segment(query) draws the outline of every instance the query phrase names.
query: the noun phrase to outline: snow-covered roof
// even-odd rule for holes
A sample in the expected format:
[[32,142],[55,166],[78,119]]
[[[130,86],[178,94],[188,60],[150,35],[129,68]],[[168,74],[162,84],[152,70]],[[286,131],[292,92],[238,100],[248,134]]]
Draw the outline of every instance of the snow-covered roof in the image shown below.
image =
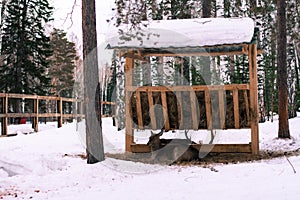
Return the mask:
[[[141,32],[143,33],[143,37],[139,35],[140,39],[134,37],[130,40],[124,40],[120,39],[120,36],[117,31],[109,35],[113,36],[107,40],[108,48],[127,49],[134,49],[161,48],[159,49],[168,48],[197,47],[216,46],[230,44],[242,44],[251,42],[254,34],[254,21],[250,18],[199,18],[195,19],[165,20],[146,22],[147,26],[146,27],[142,26]],[[122,27],[122,29],[126,34],[126,27]],[[136,33],[130,33],[134,35]]]

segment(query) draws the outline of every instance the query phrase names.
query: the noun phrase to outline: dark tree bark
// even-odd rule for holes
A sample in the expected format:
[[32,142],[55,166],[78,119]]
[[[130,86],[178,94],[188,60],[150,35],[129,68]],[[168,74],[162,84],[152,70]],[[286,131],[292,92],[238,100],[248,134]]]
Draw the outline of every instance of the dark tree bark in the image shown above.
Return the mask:
[[87,159],[87,163],[90,164],[96,163],[104,160],[104,152],[102,135],[101,112],[99,78],[98,66],[97,47],[96,17],[95,0],[82,0],[82,19],[83,41],[83,55],[84,63],[83,61],[84,71],[84,93],[85,109],[86,131]]
[[202,12],[202,16],[203,18],[207,18],[211,17],[212,7],[212,0],[203,0],[202,3],[202,7],[203,11]]
[[[203,77],[205,77],[205,81],[206,85],[210,85],[211,83],[211,71],[210,67],[211,67],[210,57],[203,57]],[[212,4],[212,0],[203,0],[202,3],[202,16],[203,18],[207,18],[211,17]]]
[[288,97],[287,74],[287,55],[286,48],[287,44],[286,21],[286,1],[284,0],[278,0],[277,3],[277,28],[278,32],[277,39],[277,50],[278,84],[278,104],[279,124],[278,137],[281,138],[290,138],[289,126],[288,117]]

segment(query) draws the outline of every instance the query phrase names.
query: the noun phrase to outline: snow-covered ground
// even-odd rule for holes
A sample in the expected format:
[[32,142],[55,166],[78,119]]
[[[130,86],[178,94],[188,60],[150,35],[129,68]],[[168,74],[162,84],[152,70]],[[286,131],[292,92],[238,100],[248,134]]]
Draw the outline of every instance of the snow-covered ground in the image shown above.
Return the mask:
[[[9,126],[9,132],[19,134],[15,137],[0,138],[0,199],[66,199],[70,200],[97,199],[206,199],[215,199],[219,198],[235,200],[270,199],[276,200],[289,199],[300,199],[300,157],[296,156],[277,158],[237,164],[212,164],[208,167],[194,166],[180,166],[176,165],[170,166],[144,164],[108,158],[103,162],[88,166],[82,156],[86,152],[80,134],[76,131],[77,123],[66,124],[60,129],[55,128],[56,124],[51,123],[46,125],[41,125],[41,131],[37,133],[23,134],[32,132],[31,124]],[[289,140],[276,140],[278,120],[273,123],[268,122],[260,125],[260,149],[274,151],[293,151],[300,148],[300,118],[290,119],[290,128],[293,139]],[[117,131],[110,118],[104,118],[103,123],[105,152],[115,153],[124,151],[124,131]],[[246,142],[249,137],[246,131],[232,133],[226,133],[226,140],[230,140]],[[136,142],[144,142],[147,138],[149,133],[142,132]],[[223,142],[225,133],[221,133],[218,140]],[[196,132],[191,132],[192,139],[196,137]]]

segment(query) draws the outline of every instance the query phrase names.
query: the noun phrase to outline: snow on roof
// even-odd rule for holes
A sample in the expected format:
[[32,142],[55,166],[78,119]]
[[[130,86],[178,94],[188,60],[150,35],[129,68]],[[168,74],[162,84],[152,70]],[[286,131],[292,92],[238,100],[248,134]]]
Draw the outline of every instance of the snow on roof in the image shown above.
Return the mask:
[[[106,41],[109,48],[170,48],[193,47],[214,46],[228,44],[233,44],[250,43],[253,37],[254,31],[254,21],[250,18],[199,18],[195,19],[165,20],[160,20],[147,22],[147,27],[143,27],[142,30],[144,36],[142,36],[142,42],[134,37],[129,41],[121,40],[117,32],[111,33],[112,37]],[[126,27],[121,29],[126,33]]]

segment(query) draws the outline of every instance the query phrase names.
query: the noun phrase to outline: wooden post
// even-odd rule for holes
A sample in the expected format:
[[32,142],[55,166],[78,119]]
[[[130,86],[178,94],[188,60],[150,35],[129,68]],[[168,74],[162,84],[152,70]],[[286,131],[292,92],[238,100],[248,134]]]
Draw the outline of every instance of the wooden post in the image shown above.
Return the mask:
[[80,116],[77,117],[77,121],[80,122],[82,121],[82,113],[83,115],[82,106],[82,102],[81,101],[77,101],[77,114]]
[[165,91],[161,91],[161,97],[163,110],[164,122],[164,127],[166,131],[169,131],[170,129],[170,123],[169,119],[168,112],[167,100],[166,93]]
[[233,91],[233,99],[234,115],[234,119],[235,129],[239,129],[240,127],[240,123],[239,119],[240,121],[239,108],[239,91],[236,87]]
[[132,152],[131,148],[131,144],[135,143],[134,142],[133,128],[132,119],[130,112],[131,108],[130,102],[131,94],[132,94],[128,89],[129,86],[132,86],[133,80],[133,73],[134,63],[134,59],[126,57],[125,72],[125,90],[126,100],[125,104],[126,116],[126,121],[125,140],[125,150],[128,152]]
[[142,130],[144,129],[143,120],[142,109],[141,100],[141,96],[140,91],[136,91],[136,107],[137,111],[138,125],[139,129]]
[[259,153],[259,139],[258,120],[258,91],[257,84],[258,86],[257,71],[257,60],[256,62],[257,56],[257,46],[256,44],[252,44],[250,45],[249,46],[249,67],[250,87],[250,117],[251,137],[251,146],[252,154],[255,155]]
[[181,91],[176,91],[177,103],[178,120],[179,125],[179,129],[183,129],[184,128],[183,121],[183,115],[182,100]]
[[246,111],[247,123],[248,121],[247,126],[249,126],[250,120],[250,119],[249,104],[247,92],[245,89],[243,92],[245,103]]
[[58,118],[58,128],[62,127],[63,121],[63,110],[62,99],[60,96],[57,101],[57,105],[59,117]]
[[220,129],[224,129],[225,127],[225,112],[224,108],[225,110],[224,97],[224,90],[220,89],[218,92],[219,102],[220,119]]
[[[198,130],[198,126],[199,122],[198,116],[201,116],[198,113],[197,105],[196,104],[197,98],[194,90],[191,90],[190,93],[191,110],[192,119],[193,127],[194,130]],[[199,106],[198,107],[199,109]]]
[[3,135],[7,135],[8,133],[8,116],[7,118],[8,108],[8,98],[6,93],[5,95],[2,99],[2,113],[5,114],[6,114],[6,116],[1,119],[2,125],[1,123],[2,132],[1,134]]
[[38,128],[39,116],[39,101],[38,96],[33,100],[34,102],[34,112],[36,116],[33,118],[33,128],[35,132],[38,132]]
[[158,129],[155,127],[157,127],[156,124],[156,120],[154,107],[153,96],[152,91],[148,91],[148,99],[150,111],[150,116],[152,128],[154,130]]
[[210,91],[207,87],[205,90],[205,108],[206,112],[207,128],[208,130],[212,130],[212,121],[211,100]]

